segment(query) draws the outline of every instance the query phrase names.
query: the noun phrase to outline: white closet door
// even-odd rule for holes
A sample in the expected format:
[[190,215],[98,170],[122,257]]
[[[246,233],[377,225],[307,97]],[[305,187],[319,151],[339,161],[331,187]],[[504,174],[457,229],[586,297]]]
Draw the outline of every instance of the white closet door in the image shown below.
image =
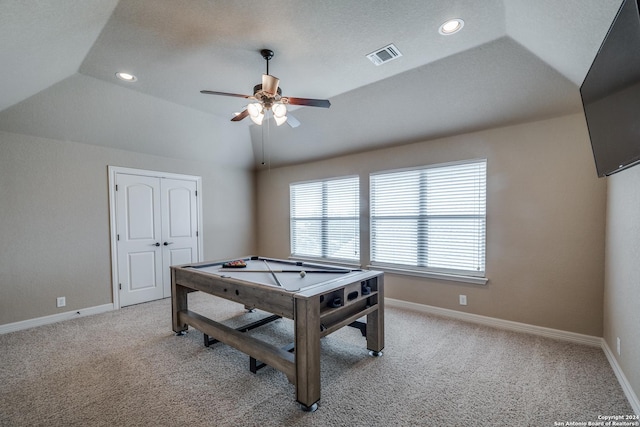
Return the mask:
[[163,267],[161,235],[162,231],[160,212],[160,182],[158,178],[123,174],[117,174],[116,179],[116,214],[118,267],[119,294],[121,306],[125,306],[158,299],[164,297],[163,276]]
[[112,219],[112,250],[114,286],[114,302],[120,307],[170,297],[171,293],[171,282],[170,265],[180,265],[200,261],[202,246],[198,230],[201,225],[201,210],[198,194],[201,178],[193,176],[124,168],[110,167],[110,204]]
[[185,264],[198,261],[198,214],[196,194],[197,186],[195,181],[174,179],[161,179],[162,240],[164,296],[168,298],[171,294],[171,278],[169,266]]

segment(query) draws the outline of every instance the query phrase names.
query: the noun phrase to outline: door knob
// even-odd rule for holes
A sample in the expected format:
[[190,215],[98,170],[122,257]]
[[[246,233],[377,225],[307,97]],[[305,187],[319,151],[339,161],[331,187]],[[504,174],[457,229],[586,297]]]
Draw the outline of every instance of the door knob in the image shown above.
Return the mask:
[[172,242],[166,242],[165,240],[164,245],[164,246],[168,246],[169,245],[174,243]]
[[159,242],[155,242],[157,243],[151,245],[158,247],[160,246],[160,243]]

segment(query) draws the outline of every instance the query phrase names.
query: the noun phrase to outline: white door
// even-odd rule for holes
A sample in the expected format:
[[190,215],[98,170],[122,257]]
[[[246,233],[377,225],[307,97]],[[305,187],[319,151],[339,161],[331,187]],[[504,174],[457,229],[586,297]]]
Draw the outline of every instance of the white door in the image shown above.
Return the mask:
[[116,174],[116,208],[118,268],[118,279],[120,291],[120,300],[121,306],[131,305],[164,297],[161,236],[162,230],[160,212],[160,182],[158,178],[123,174]]
[[162,245],[164,296],[167,297],[171,295],[171,276],[169,266],[191,263],[198,260],[198,238],[197,234],[198,218],[196,193],[197,189],[196,182],[192,181],[172,179],[161,179],[161,186]]
[[121,307],[167,297],[171,295],[171,283],[170,266],[195,262],[199,260],[197,181],[122,173],[115,173],[115,224],[116,230],[118,299]]

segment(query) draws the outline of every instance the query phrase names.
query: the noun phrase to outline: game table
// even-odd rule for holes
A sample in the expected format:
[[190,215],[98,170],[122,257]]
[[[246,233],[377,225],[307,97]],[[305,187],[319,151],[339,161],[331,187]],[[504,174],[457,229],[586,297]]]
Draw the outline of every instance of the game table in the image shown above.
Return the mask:
[[[345,326],[357,327],[366,338],[367,348],[371,356],[380,356],[384,347],[384,277],[382,272],[338,267],[306,262],[283,260],[253,256],[240,259],[246,266],[239,268],[225,268],[229,261],[207,262],[171,267],[172,283],[172,323],[174,332],[181,335],[190,326],[205,333],[205,345],[209,345],[211,337],[250,355],[250,369],[254,372],[265,364],[282,371],[295,387],[296,399],[306,411],[314,411],[320,398],[320,339]],[[256,308],[274,314],[267,319],[234,329],[188,309],[187,294],[194,291],[200,291],[242,304],[248,309]],[[250,336],[244,332],[281,317],[292,319],[294,323],[293,344],[283,348]],[[366,315],[366,323],[358,320]]]

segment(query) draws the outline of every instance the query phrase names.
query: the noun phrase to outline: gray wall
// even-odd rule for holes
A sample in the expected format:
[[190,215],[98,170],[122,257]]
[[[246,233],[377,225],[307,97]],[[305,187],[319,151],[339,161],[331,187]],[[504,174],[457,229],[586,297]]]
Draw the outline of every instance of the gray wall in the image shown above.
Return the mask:
[[[640,220],[640,166],[636,166],[607,178],[608,184],[606,258],[604,305],[604,338],[612,351],[636,395],[640,395]],[[621,353],[617,356],[616,347],[616,340],[619,336],[621,343]]]
[[[255,252],[253,172],[217,164],[164,158],[97,146],[39,138],[0,131],[0,240],[2,244],[0,259],[0,324],[8,323],[112,303],[107,165],[110,165],[202,176],[204,258],[209,259],[246,255]],[[57,296],[66,296],[66,308],[56,308]]]
[[[289,183],[352,174],[360,174],[362,200],[361,237],[363,264],[369,260],[368,219],[368,174],[377,171],[477,158],[488,159],[487,285],[473,285],[447,281],[386,274],[386,295],[392,298],[594,336],[602,336],[606,181],[597,179],[584,117],[580,114],[543,121],[483,131],[296,166],[261,171],[257,177],[258,253],[283,258],[289,256]],[[460,306],[457,299],[460,294],[468,295],[468,306]]]

